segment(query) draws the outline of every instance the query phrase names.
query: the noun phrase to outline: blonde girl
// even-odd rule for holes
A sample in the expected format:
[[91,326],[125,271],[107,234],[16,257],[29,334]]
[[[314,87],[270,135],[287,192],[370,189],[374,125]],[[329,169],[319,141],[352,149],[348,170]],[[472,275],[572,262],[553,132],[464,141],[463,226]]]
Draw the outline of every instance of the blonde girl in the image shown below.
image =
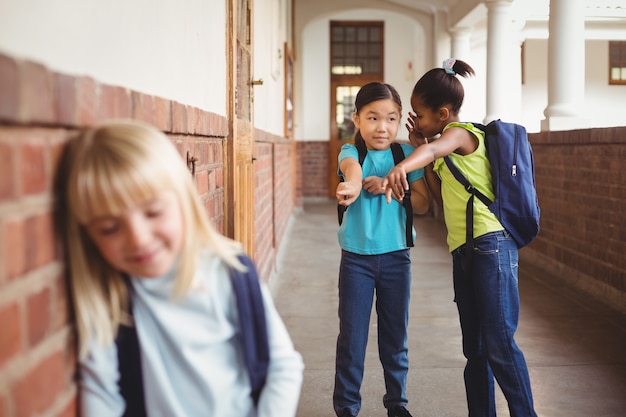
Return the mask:
[[244,369],[234,297],[228,269],[245,270],[239,259],[247,259],[238,243],[219,234],[212,226],[198,196],[192,177],[174,145],[167,136],[152,126],[128,120],[107,122],[89,129],[68,143],[61,161],[58,179],[60,230],[63,240],[78,333],[81,413],[86,416],[123,416],[128,404],[120,393],[118,359],[126,353],[117,351],[115,340],[122,325],[134,325],[138,338],[146,414],[150,416],[294,416],[302,378],[302,358],[295,350],[265,284],[262,288],[270,349],[270,362],[267,382],[256,409],[250,396],[250,383]]

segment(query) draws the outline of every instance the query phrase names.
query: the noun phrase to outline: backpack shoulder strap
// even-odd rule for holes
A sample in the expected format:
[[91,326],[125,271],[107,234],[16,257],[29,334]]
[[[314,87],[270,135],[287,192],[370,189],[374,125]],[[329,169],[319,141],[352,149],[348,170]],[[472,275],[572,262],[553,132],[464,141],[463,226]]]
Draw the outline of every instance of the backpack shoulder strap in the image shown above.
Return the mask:
[[[360,141],[355,144],[358,154],[358,163],[362,166],[366,156],[367,156],[367,148],[364,141]],[[338,222],[340,226],[342,223],[344,213],[347,209],[347,207],[339,204],[337,204]],[[343,182],[344,180],[343,176],[340,177],[340,182]]]
[[[402,203],[405,209],[406,215],[406,247],[413,247],[414,245],[412,236],[413,224],[413,210],[411,200],[411,192],[410,187],[405,193]],[[391,144],[391,148],[394,160],[394,165],[396,165],[402,161],[405,157],[401,144],[394,142]]]
[[[118,364],[118,368],[120,376],[119,384],[120,392],[126,403],[126,407],[123,417],[146,417],[142,372],[138,337],[134,323],[130,325],[120,325],[115,340],[117,350]],[[132,317],[133,308],[132,301],[133,289],[128,276],[124,275],[123,278],[127,289],[128,299],[128,313]]]
[[231,267],[231,281],[235,295],[242,337],[242,343],[244,359],[251,385],[253,401],[256,406],[260,397],[261,392],[266,381],[269,364],[269,346],[264,306],[259,279],[253,261],[246,255],[240,255],[239,259],[247,269],[244,273]]
[[461,172],[456,166],[448,155],[443,158],[446,165],[449,169],[457,181],[460,182],[469,193],[474,195],[480,199],[487,207],[493,202],[486,196],[472,185],[469,181]]

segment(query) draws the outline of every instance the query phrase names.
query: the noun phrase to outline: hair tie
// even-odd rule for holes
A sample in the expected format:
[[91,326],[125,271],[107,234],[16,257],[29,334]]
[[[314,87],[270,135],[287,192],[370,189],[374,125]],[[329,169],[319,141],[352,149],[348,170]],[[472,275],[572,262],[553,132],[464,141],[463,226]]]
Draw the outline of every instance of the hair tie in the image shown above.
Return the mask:
[[452,58],[449,58],[443,61],[443,69],[445,69],[446,73],[453,75],[455,75],[456,74],[453,68],[454,64],[455,64],[456,60]]

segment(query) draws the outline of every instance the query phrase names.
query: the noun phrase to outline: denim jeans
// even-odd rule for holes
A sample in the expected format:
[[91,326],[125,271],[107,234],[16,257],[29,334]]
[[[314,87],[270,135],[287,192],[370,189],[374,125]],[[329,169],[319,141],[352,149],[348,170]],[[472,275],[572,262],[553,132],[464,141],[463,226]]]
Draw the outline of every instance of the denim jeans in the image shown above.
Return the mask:
[[408,370],[408,355],[407,332],[411,279],[409,249],[378,255],[357,255],[343,250],[339,275],[339,334],[337,339],[335,385],[333,396],[333,406],[338,415],[346,407],[353,415],[357,415],[361,406],[360,389],[364,371],[364,365],[372,305],[375,293],[378,330],[378,347],[379,357],[383,368],[386,391],[383,401],[385,407],[407,404],[406,392],[406,381]]
[[518,267],[518,248],[506,230],[486,234],[475,239],[471,274],[464,274],[464,246],[452,252],[453,260],[453,274],[455,298],[459,314],[463,341],[463,352],[467,360],[464,373],[466,392],[470,417],[496,417],[494,390],[494,376],[507,401],[511,417],[537,417],[534,409],[529,376],[525,358],[514,339],[519,317]]

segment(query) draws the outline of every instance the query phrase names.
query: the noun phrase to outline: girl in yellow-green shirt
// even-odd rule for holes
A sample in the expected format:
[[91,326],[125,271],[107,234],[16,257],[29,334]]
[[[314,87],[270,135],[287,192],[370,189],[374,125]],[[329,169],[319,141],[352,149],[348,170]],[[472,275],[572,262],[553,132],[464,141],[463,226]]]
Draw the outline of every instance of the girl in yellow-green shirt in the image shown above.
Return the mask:
[[490,164],[487,158],[483,132],[468,123],[460,123],[459,115],[465,92],[457,75],[467,77],[475,72],[464,61],[447,59],[442,68],[435,68],[427,72],[415,85],[411,99],[413,111],[409,120],[413,144],[418,138],[424,143],[389,172],[382,185],[386,190],[388,202],[392,197],[401,198],[408,186],[405,179],[406,172],[425,167],[425,178],[435,197],[443,207],[448,235],[447,239],[453,259],[453,276],[455,299],[459,314],[463,340],[463,352],[467,360],[464,374],[469,416],[496,416],[494,388],[494,377],[506,397],[511,417],[536,417],[526,361],[514,338],[519,316],[518,267],[518,251],[516,243],[486,206],[478,199],[474,199],[474,241],[470,264],[466,264],[466,206],[470,194],[454,177],[442,159],[448,155],[471,183],[488,197],[493,198],[493,189]]

